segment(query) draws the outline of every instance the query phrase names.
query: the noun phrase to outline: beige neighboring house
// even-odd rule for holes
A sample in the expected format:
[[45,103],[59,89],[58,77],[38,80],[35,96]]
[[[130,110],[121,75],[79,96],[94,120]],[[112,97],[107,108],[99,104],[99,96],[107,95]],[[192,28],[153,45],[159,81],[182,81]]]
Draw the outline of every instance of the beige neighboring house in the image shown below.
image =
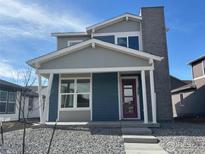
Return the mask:
[[202,56],[188,63],[192,68],[192,76],[193,78],[191,82],[189,83],[184,82],[180,80],[184,85],[179,86],[174,89],[173,88],[171,92],[172,94],[172,98],[173,116],[176,117],[182,117],[186,116],[190,117],[197,116],[204,116],[205,114],[205,56]]

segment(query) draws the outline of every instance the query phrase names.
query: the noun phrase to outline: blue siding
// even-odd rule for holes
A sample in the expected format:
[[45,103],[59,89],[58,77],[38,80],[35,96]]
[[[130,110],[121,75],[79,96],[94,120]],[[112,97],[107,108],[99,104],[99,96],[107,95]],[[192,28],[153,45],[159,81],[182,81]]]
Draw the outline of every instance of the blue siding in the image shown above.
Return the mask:
[[99,36],[93,37],[100,40],[106,42],[114,44],[115,43],[114,39],[114,35],[109,35],[111,36]]
[[49,101],[50,105],[49,103],[49,121],[56,121],[58,113],[58,96],[59,80],[59,74],[54,74],[53,79],[51,90]]
[[114,121],[119,120],[118,101],[118,80],[117,73],[96,73],[98,74],[93,74],[93,117],[93,121]]

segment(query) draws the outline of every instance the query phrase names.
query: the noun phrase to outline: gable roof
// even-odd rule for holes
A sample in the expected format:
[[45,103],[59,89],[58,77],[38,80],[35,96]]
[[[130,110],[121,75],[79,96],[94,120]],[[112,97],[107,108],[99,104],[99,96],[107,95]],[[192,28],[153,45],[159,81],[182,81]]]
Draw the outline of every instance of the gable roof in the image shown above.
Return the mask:
[[196,88],[196,86],[193,81],[192,83],[185,85],[175,89],[171,90],[171,92],[172,94],[186,91],[191,90],[195,90]]
[[51,33],[51,36],[57,37],[70,36],[88,36],[90,35],[86,32],[58,32],[54,33]]
[[23,87],[19,85],[13,83],[0,79],[0,87],[5,86],[3,87],[8,87],[16,89],[23,89]]
[[189,62],[188,65],[191,65],[200,61],[205,60],[205,55],[201,56],[200,57]]
[[104,21],[93,25],[86,28],[87,31],[89,31],[93,29],[97,29],[102,28],[109,25],[116,23],[120,21],[132,19],[137,20],[142,20],[142,18],[143,17],[139,16],[129,13],[125,13],[123,14],[118,16]]
[[120,46],[115,44],[109,43],[95,39],[91,39],[86,41],[85,41],[78,44],[61,49],[39,57],[31,60],[27,61],[28,62],[26,63],[35,68],[38,68],[40,64],[44,62],[49,61],[58,57],[69,54],[75,52],[79,50],[90,46],[95,47],[95,45],[97,45],[101,47],[113,50],[129,55],[141,58],[147,59],[151,59],[155,60],[160,61],[164,58],[148,53],[142,51],[136,50],[129,48]]

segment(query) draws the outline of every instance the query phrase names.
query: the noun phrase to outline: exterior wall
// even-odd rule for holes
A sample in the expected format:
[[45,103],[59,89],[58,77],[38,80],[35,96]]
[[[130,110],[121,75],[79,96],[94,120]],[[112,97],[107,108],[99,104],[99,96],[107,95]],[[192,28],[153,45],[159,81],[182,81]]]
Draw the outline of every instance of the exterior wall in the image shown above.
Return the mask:
[[77,36],[73,37],[57,37],[57,49],[61,49],[67,47],[68,41],[75,40],[81,40],[85,41],[91,38],[89,37],[91,36]]
[[28,119],[29,118],[39,118],[40,117],[39,108],[39,98],[38,97],[34,97],[33,100],[33,107],[31,111],[29,111]]
[[[155,76],[155,88],[157,103],[157,120],[171,120],[172,118],[171,98],[170,89],[170,82],[168,62],[167,48],[166,39],[166,34],[164,18],[164,14],[163,7],[146,7],[148,8],[143,8],[141,9],[142,21],[142,30],[143,50],[152,54],[164,57],[164,59],[159,63],[156,62],[155,65],[154,78]],[[150,104],[150,100],[148,100],[149,102]],[[148,111],[151,112],[151,110]]]
[[205,85],[205,77],[200,79],[194,80],[195,86],[196,84],[197,89]]
[[[172,94],[172,99],[173,115],[174,117],[189,116],[196,116],[205,115],[205,109],[204,111],[205,106],[204,101],[205,103],[205,99],[204,95],[205,91],[205,86],[202,86],[202,87],[194,91],[195,90],[186,91],[178,93]],[[180,99],[180,94],[183,94],[183,99],[181,102]]]
[[150,66],[148,60],[146,60],[132,56],[127,55],[116,51],[110,50],[96,46],[95,48],[89,47],[85,48],[73,53],[57,58],[42,64],[40,68],[41,69],[54,69],[73,68],[93,68],[112,67],[126,67],[145,66]]
[[56,121],[58,114],[58,93],[59,89],[58,91],[59,87],[59,74],[54,74],[53,79],[51,90],[49,101],[49,121]]
[[90,121],[90,111],[88,110],[84,111],[60,111],[59,116],[59,121],[64,122],[69,122],[67,121],[72,122],[85,122]]
[[93,121],[114,121],[119,120],[119,112],[118,93],[118,77],[117,73],[94,73],[93,76],[93,90],[92,88],[93,94],[92,106],[93,112]]
[[95,33],[108,33],[119,32],[123,32],[136,31],[140,31],[140,23],[137,21],[129,21],[131,20],[125,21],[126,20],[119,22],[103,28],[98,30],[97,29]]
[[199,63],[194,63],[192,66],[193,78],[196,78],[204,75],[203,68],[203,63],[201,62],[197,62]]

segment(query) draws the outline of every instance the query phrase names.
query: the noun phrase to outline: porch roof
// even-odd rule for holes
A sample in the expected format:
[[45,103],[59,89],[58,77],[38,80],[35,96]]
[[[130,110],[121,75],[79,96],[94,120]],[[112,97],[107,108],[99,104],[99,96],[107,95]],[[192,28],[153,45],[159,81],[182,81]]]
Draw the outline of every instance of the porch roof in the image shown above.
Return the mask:
[[64,48],[39,57],[31,60],[27,61],[27,65],[28,64],[34,68],[38,69],[40,67],[41,63],[45,63],[46,62],[62,56],[67,55],[80,50],[86,48],[90,46],[95,49],[95,45],[112,50],[128,55],[136,57],[151,60],[155,60],[160,61],[164,58],[152,54],[137,50],[132,49],[130,48],[124,47],[114,44],[109,43],[95,39],[91,39],[89,40],[88,40],[78,44]]

